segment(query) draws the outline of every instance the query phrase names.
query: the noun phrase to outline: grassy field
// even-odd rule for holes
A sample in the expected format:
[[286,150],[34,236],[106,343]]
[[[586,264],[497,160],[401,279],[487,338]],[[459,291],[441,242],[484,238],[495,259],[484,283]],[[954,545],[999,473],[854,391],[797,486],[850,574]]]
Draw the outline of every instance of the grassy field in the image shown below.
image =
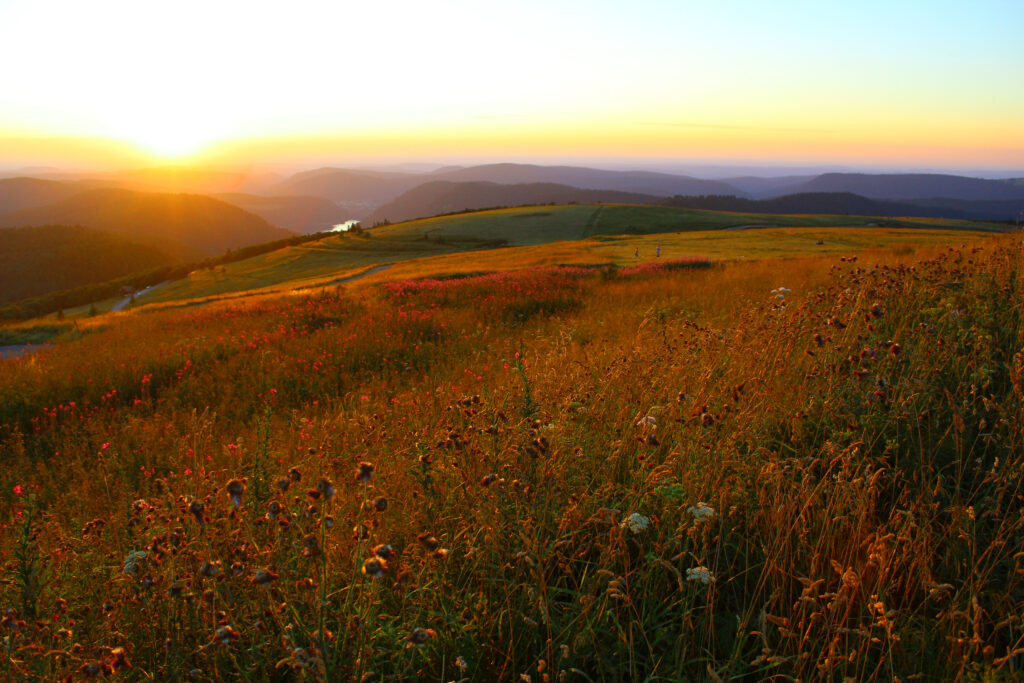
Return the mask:
[[[636,264],[635,249],[641,249],[640,261],[654,259],[657,246],[661,246],[666,257],[700,254],[716,259],[796,256],[885,245],[898,241],[964,240],[956,231],[977,231],[989,226],[970,222],[918,219],[869,219],[841,216],[774,216],[701,211],[663,207],[620,205],[574,205],[527,207],[470,213],[407,222],[373,229],[368,236],[337,235],[213,269],[199,271],[139,299],[141,304],[208,298],[260,289],[288,289],[316,286],[351,277],[378,265],[418,260],[378,275],[376,279],[405,276],[424,267],[429,273],[434,264],[444,264],[441,271],[451,273],[456,264],[465,264],[466,272],[560,264]],[[811,232],[741,230],[744,235],[707,233],[732,228],[770,225],[819,228]],[[851,226],[883,223],[887,226],[851,230]],[[825,246],[815,247],[816,240],[825,240]]]
[[[520,247],[541,253],[562,247],[624,264],[619,270],[550,266],[448,279],[400,279],[402,263],[348,287],[230,299],[204,307],[156,308],[89,319],[78,338],[3,364],[0,381],[0,671],[5,680],[75,680],[105,676],[127,680],[606,681],[637,680],[1019,680],[1024,663],[1024,478],[1024,317],[1020,237],[922,234],[918,245],[893,231],[842,233],[784,230],[705,233],[692,251],[660,235]],[[451,255],[458,273],[487,257],[522,263],[524,250]],[[659,263],[630,264],[631,250],[651,239],[669,251]],[[726,257],[709,268],[672,259],[712,249],[716,239]],[[433,257],[415,265],[417,275],[445,267]],[[793,259],[772,258],[792,239]]]

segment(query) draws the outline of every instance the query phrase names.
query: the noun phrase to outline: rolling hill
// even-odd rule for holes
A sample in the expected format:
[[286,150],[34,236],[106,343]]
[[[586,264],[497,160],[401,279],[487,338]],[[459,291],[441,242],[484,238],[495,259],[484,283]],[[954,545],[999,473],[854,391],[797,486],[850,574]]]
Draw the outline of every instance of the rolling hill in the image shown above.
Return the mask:
[[169,264],[173,259],[155,247],[138,244],[122,236],[79,226],[50,225],[35,227],[0,229],[0,304],[119,278],[125,275]]
[[291,232],[273,226],[265,220],[228,203],[202,195],[149,193],[118,189],[96,189],[83,192],[49,205],[0,214],[0,227],[17,227],[41,225],[79,225],[129,236],[134,241],[157,247],[177,258],[187,259],[220,254],[226,250],[289,237]]
[[774,214],[818,214],[823,213],[843,215],[872,216],[895,216],[976,220],[1013,220],[1024,207],[1024,200],[989,201],[945,199],[902,201],[872,199],[847,192],[822,193],[816,192],[787,195],[770,199],[754,200],[727,196],[676,197],[660,202],[664,205],[718,211],[755,212]]
[[490,182],[466,182],[434,181],[417,186],[386,205],[380,207],[369,217],[368,222],[387,221],[395,222],[440,215],[459,211],[531,204],[562,204],[577,202],[647,203],[659,200],[656,196],[609,190],[587,190],[554,183],[504,184]]

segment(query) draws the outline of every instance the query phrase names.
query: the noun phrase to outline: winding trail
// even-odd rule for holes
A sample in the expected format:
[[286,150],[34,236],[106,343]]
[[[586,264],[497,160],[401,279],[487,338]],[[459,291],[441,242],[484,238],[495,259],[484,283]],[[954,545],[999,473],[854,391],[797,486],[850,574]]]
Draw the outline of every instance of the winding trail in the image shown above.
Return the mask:
[[137,298],[169,283],[171,281],[165,281],[138,291],[111,307],[110,312],[115,312],[123,310],[126,306],[130,304],[133,298]]

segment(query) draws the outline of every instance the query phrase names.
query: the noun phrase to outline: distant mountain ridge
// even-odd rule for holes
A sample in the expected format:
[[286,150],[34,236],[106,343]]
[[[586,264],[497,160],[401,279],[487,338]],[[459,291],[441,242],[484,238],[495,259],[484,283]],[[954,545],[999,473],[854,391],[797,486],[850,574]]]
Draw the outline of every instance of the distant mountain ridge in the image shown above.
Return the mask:
[[77,184],[68,182],[41,179],[32,177],[0,178],[0,214],[7,212],[36,207],[66,199],[87,189]]
[[659,200],[658,196],[610,190],[589,190],[551,183],[503,184],[491,182],[468,182],[432,181],[418,186],[378,209],[368,218],[368,222],[388,221],[396,222],[467,210],[531,204],[562,204],[574,202],[651,203]]
[[793,187],[791,193],[820,192],[848,192],[874,199],[905,200],[940,198],[966,200],[1013,200],[1024,199],[1024,186],[1005,180],[994,180],[942,174],[873,174],[827,173]]
[[275,227],[263,219],[228,203],[202,195],[135,192],[121,189],[97,189],[86,191],[47,205],[0,214],[0,227],[18,227],[42,225],[79,225],[125,235],[137,242],[155,246],[179,258],[186,259],[220,254],[226,250],[289,237],[291,232]]

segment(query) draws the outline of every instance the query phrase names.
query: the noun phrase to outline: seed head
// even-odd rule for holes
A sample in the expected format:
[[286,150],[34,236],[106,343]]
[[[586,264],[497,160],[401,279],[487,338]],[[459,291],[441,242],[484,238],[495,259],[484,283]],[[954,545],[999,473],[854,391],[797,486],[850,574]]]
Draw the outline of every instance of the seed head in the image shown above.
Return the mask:
[[232,503],[235,507],[239,507],[242,502],[242,497],[245,490],[245,486],[244,482],[238,479],[231,479],[226,485],[226,489]]
[[200,524],[204,522],[204,507],[203,503],[197,500],[193,500],[189,505],[188,510],[197,520]]
[[269,520],[274,520],[280,514],[281,510],[281,506],[279,502],[275,501],[271,501],[268,505],[267,509],[266,518]]
[[237,639],[239,635],[231,626],[226,625],[217,629],[214,637],[211,643],[218,643],[226,645],[230,644],[232,641]]
[[440,546],[438,539],[428,532],[424,532],[417,536],[417,541],[428,550],[432,551],[437,550]]
[[373,547],[371,550],[374,556],[384,560],[392,560],[397,556],[391,545],[385,544],[380,544]]
[[367,462],[360,462],[355,473],[355,477],[356,481],[367,485],[372,479],[374,475],[374,466]]
[[332,482],[326,478],[320,478],[316,483],[316,490],[323,496],[325,500],[329,500],[335,496],[335,489]]
[[280,575],[265,568],[259,568],[255,573],[251,580],[251,582],[257,585],[267,585],[279,578]]
[[384,576],[387,569],[387,564],[386,560],[376,557],[371,557],[364,562],[362,568],[362,573],[373,579],[378,579]]
[[415,628],[406,639],[408,643],[418,646],[422,646],[436,636],[436,632],[432,629]]
[[376,511],[381,512],[387,510],[388,504],[388,500],[384,497],[377,497],[372,501],[373,507]]

